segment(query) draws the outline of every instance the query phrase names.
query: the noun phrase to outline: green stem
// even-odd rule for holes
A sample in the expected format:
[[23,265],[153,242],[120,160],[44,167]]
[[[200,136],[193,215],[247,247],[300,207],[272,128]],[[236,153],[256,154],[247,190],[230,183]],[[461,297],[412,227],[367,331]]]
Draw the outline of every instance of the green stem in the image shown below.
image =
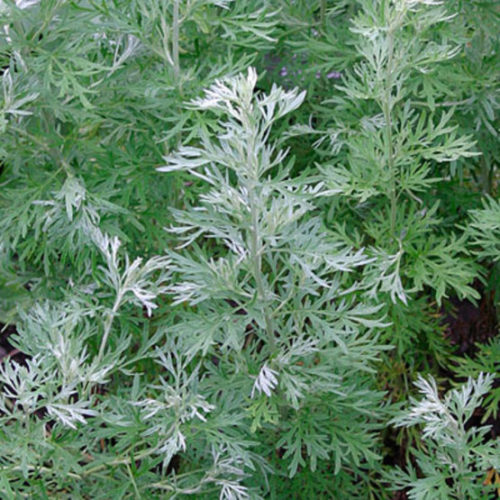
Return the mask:
[[116,298],[114,305],[107,318],[104,325],[104,331],[98,355],[97,361],[100,362],[104,354],[104,352],[111,329],[113,321],[120,306],[121,305],[122,295],[119,293]]
[[264,304],[264,317],[267,335],[272,351],[275,351],[276,343],[273,324],[267,301],[264,284],[262,278],[262,242],[259,234],[258,217],[254,187],[253,185],[249,191],[249,200],[251,212],[250,248],[251,259],[253,268],[253,272],[256,284],[258,297]]
[[394,234],[396,222],[397,208],[397,192],[396,175],[394,157],[394,152],[392,130],[392,81],[394,42],[393,30],[391,28],[388,33],[388,60],[386,68],[385,87],[385,92],[384,101],[382,107],[385,125],[387,163],[389,168],[390,180],[389,193],[391,209],[390,210],[390,217],[391,233]]
[[179,29],[180,25],[179,18],[179,0],[174,0],[173,9],[173,18],[172,41],[172,51],[174,70],[174,74],[176,82],[178,83],[180,73],[179,50]]
[[324,30],[326,23],[326,0],[320,0],[320,24],[322,29]]
[[490,173],[490,167],[484,153],[483,154],[480,160],[480,165],[481,169],[480,174],[481,184],[482,190],[484,194],[492,194],[492,188],[490,178],[491,178]]
[[[276,348],[276,342],[271,312],[267,303],[267,296],[262,278],[262,253],[263,247],[262,240],[260,236],[257,205],[258,195],[255,188],[259,181],[259,170],[254,155],[256,138],[260,133],[255,129],[248,144],[246,154],[246,163],[250,174],[247,178],[248,182],[248,197],[249,201],[251,218],[250,239],[250,255],[257,292],[258,299],[263,303],[263,309],[266,333],[272,353]],[[250,121],[247,127],[252,128]]]
[[[84,477],[99,471],[110,466],[121,465],[126,465],[131,463],[132,458],[128,456],[125,456],[120,458],[116,458],[108,462],[104,462],[98,465],[89,468],[82,471],[79,475],[82,477]],[[137,461],[148,457],[152,455],[157,452],[157,447],[154,447],[137,454],[133,456],[133,460]],[[123,454],[125,455],[129,454],[132,449],[138,446],[137,443],[126,450]]]

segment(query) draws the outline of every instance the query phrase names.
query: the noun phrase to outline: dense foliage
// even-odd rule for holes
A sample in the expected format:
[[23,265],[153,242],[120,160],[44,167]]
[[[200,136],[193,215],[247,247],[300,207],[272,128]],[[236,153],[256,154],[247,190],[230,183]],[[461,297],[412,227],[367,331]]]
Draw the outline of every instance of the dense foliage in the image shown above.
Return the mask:
[[499,385],[500,225],[499,177],[500,65],[500,8],[494,0],[248,0],[0,0],[0,53],[2,88],[0,99],[0,323],[0,497],[5,498],[131,498],[310,499],[476,499],[500,497]]

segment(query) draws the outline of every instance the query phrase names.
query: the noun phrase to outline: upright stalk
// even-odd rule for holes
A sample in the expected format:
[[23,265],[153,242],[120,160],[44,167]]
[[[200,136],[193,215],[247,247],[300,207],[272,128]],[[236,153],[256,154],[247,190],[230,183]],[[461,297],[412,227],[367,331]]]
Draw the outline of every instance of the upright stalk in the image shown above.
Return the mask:
[[394,159],[394,152],[392,130],[392,75],[393,67],[394,39],[393,28],[391,27],[388,32],[388,56],[385,79],[385,92],[382,110],[384,115],[386,142],[386,147],[387,163],[390,175],[390,192],[389,194],[391,207],[390,212],[391,233],[394,235],[396,222],[397,208],[396,175]]
[[172,39],[172,50],[174,70],[174,75],[177,83],[179,78],[180,73],[179,52],[179,0],[174,0],[173,7],[173,16]]
[[253,191],[250,194],[251,213],[252,223],[250,238],[250,250],[253,269],[257,290],[258,297],[264,302],[264,317],[267,335],[272,351],[274,351],[276,344],[272,319],[267,302],[266,304],[267,299],[262,278],[262,258],[261,254],[262,248],[262,243],[258,231],[258,218],[255,203],[255,195]]
[[120,292],[116,298],[114,305],[112,309],[109,313],[105,321],[104,326],[104,331],[98,355],[98,363],[102,360],[107,342],[111,329],[112,324],[118,310],[121,304],[122,296]]
[[327,0],[320,0],[320,24],[322,29],[326,28],[325,27],[326,21],[326,6]]
[[[179,92],[181,99],[183,98],[183,93],[180,80],[180,71],[179,48],[179,35],[180,29],[179,8],[179,4],[180,0],[174,0],[173,9],[173,16],[172,39],[172,51],[173,65],[175,84]],[[180,130],[176,136],[177,141],[177,145],[180,145],[182,141],[182,134]],[[182,109],[178,111],[182,112]]]
[[489,163],[486,158],[485,154],[484,152],[480,160],[480,181],[483,193],[490,195],[492,194],[491,171]]
[[267,304],[267,299],[264,284],[262,278],[262,242],[259,230],[258,218],[257,195],[255,191],[255,185],[258,181],[258,170],[253,160],[252,155],[255,144],[255,135],[253,135],[247,150],[247,167],[252,173],[251,179],[249,177],[248,195],[251,217],[250,240],[250,252],[253,272],[257,290],[258,298],[263,301],[264,317],[266,332],[271,350],[274,351],[276,347],[276,342],[271,312]]

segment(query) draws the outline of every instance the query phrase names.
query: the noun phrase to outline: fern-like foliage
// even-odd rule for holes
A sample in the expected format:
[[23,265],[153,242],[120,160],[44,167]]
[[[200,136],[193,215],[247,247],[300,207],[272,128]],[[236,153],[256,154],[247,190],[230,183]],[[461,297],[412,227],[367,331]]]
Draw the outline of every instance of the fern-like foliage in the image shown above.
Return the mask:
[[170,328],[170,336],[175,339],[177,352],[186,359],[203,359],[203,367],[197,376],[207,402],[214,408],[200,428],[200,438],[221,419],[234,422],[235,428],[230,432],[219,425],[219,433],[204,436],[215,453],[225,453],[234,460],[243,453],[251,467],[252,434],[270,445],[267,455],[277,453],[283,456],[277,472],[293,476],[304,467],[316,468],[319,461],[334,459],[336,473],[345,464],[375,460],[373,431],[376,423],[370,416],[380,396],[370,385],[372,367],[379,349],[373,329],[383,324],[377,317],[378,307],[365,305],[357,299],[358,283],[346,286],[341,273],[348,273],[369,261],[363,250],[352,251],[324,227],[313,202],[325,188],[305,174],[293,179],[289,177],[293,162],[268,139],[273,123],[299,106],[305,94],[274,87],[268,95],[255,92],[257,75],[251,68],[248,74],[217,82],[205,92],[205,96],[192,102],[189,107],[216,113],[220,120],[213,135],[203,134],[199,144],[184,147],[167,157],[162,172],[187,171],[207,184],[207,190],[200,197],[199,205],[174,212],[175,224],[168,230],[178,236],[181,250],[169,253],[173,272],[178,278],[171,290],[175,303],[182,307],[178,322]]
[[[399,488],[409,488],[409,499],[436,500],[484,498],[487,494],[485,485],[486,471],[500,469],[500,448],[498,439],[485,443],[484,438],[490,428],[467,425],[469,421],[491,388],[493,377],[489,375],[479,374],[476,380],[471,378],[461,388],[451,390],[441,399],[435,380],[431,378],[427,380],[421,377],[415,384],[423,397],[419,400],[411,399],[411,407],[392,421],[397,426],[409,426],[420,425],[422,429],[422,436],[425,447],[411,450],[418,469],[409,465],[406,471],[399,470],[390,475],[390,479]],[[495,486],[490,483],[488,487],[491,492]]]
[[[443,176],[436,175],[433,166],[477,155],[472,137],[457,134],[457,127],[452,124],[453,111],[427,111],[414,103],[428,72],[438,73],[440,64],[456,57],[458,48],[445,40],[434,40],[433,28],[436,24],[449,22],[450,16],[439,2],[400,1],[394,2],[362,2],[359,14],[353,19],[352,30],[359,60],[345,75],[339,88],[341,94],[330,102],[336,106],[335,125],[331,129],[331,139],[336,150],[342,153],[334,164],[320,167],[331,193],[342,193],[357,203],[364,232],[377,247],[372,273],[381,276],[380,290],[388,292],[392,301],[406,302],[406,297],[431,287],[439,303],[452,290],[463,296],[477,296],[470,284],[476,272],[473,264],[466,260],[465,239],[452,234],[444,238],[438,229],[441,222],[435,205],[428,206],[422,196]],[[358,121],[356,109],[362,110],[363,117]]]

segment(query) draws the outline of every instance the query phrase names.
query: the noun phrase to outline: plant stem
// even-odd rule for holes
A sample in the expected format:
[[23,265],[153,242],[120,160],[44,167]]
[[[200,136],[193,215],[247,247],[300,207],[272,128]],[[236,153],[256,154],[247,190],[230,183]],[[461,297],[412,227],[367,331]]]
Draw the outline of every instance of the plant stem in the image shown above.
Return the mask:
[[172,40],[172,44],[173,66],[175,79],[178,84],[179,77],[180,73],[179,52],[179,0],[174,0],[173,9],[173,19]]
[[386,137],[386,147],[387,163],[389,168],[390,178],[389,194],[391,207],[390,210],[390,221],[391,233],[394,235],[397,211],[397,195],[396,174],[394,162],[394,154],[392,130],[392,94],[392,80],[394,44],[394,39],[393,30],[391,27],[388,32],[388,59],[386,68],[385,83],[385,90],[384,101],[382,107],[384,117]]
[[97,360],[100,362],[104,354],[104,352],[113,321],[120,306],[122,297],[121,293],[118,293],[113,307],[105,321],[104,328],[104,333],[102,338]]
[[322,29],[326,28],[325,27],[326,21],[326,0],[320,0],[320,24]]
[[266,331],[271,349],[274,352],[276,345],[271,315],[267,303],[267,299],[262,278],[262,242],[259,234],[258,223],[258,217],[254,185],[249,190],[249,200],[251,212],[250,248],[251,258],[253,268],[253,272],[257,289],[258,298],[264,302],[264,318],[266,327]]
[[[271,351],[275,351],[276,347],[276,342],[271,312],[267,304],[267,296],[262,278],[262,241],[260,235],[258,219],[258,195],[255,188],[259,181],[259,171],[254,154],[256,138],[259,136],[259,131],[255,129],[249,138],[249,143],[246,150],[246,161],[249,174],[247,178],[248,192],[248,197],[250,208],[251,219],[250,236],[250,253],[254,277],[256,285],[258,298],[263,302],[263,311],[266,331]],[[247,123],[250,130],[254,128],[250,122]]]
[[[108,462],[101,463],[88,469],[83,470],[80,474],[81,477],[84,477],[99,471],[110,466],[118,465],[122,465],[131,464],[132,457],[126,456],[134,447],[137,447],[137,444],[128,448],[123,454],[124,456],[120,458],[115,458]],[[157,452],[158,447],[154,447],[137,454],[133,458],[133,459],[137,461],[148,457],[152,455]]]
[[491,172],[489,164],[486,158],[484,152],[480,160],[480,166],[481,168],[480,173],[481,185],[483,193],[491,195],[492,194],[491,177],[490,172]]

